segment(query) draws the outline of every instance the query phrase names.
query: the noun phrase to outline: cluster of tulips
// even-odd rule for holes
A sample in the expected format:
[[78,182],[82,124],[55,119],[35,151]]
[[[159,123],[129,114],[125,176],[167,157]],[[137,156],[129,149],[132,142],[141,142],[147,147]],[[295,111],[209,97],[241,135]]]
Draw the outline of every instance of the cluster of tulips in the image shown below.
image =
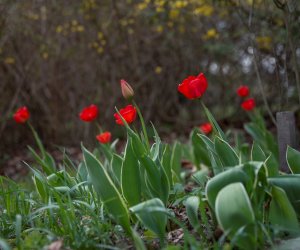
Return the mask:
[[[137,106],[133,99],[134,93],[133,89],[123,78],[120,82],[123,97],[129,101],[132,101],[132,103],[121,109],[114,114],[115,122],[119,125],[124,126],[123,118],[128,124],[130,124],[135,121],[137,114],[138,107]],[[197,76],[189,76],[183,80],[181,84],[178,85],[178,91],[182,94],[188,99],[197,99],[201,98],[206,91],[208,84],[205,74],[201,73]],[[246,111],[252,111],[255,107],[255,100],[252,98],[248,98],[250,91],[248,87],[242,84],[237,90],[237,95],[244,99],[240,106]],[[99,110],[97,106],[93,104],[82,109],[82,110],[79,114],[80,119],[85,122],[91,122],[95,120],[98,116]],[[30,116],[30,112],[26,106],[22,106],[14,113],[13,117],[17,123],[26,123]],[[96,139],[103,144],[109,143],[111,140],[111,132],[105,131],[96,135]],[[199,128],[203,134],[207,134],[211,133],[213,129],[212,123],[207,122],[200,125]]]

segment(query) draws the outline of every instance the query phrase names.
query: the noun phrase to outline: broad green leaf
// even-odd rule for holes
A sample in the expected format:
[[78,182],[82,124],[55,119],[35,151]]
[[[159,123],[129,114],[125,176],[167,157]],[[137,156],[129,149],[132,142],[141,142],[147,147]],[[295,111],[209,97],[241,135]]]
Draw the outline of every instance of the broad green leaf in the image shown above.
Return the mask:
[[168,212],[163,203],[160,199],[156,198],[153,199],[149,200],[141,203],[135,206],[130,208],[130,211],[133,212],[144,225],[144,226],[152,231],[159,237],[162,242],[165,236],[167,220],[167,214]]
[[214,144],[207,136],[200,134],[198,134],[198,135],[204,143],[206,146],[208,154],[210,160],[210,164],[212,168],[214,175],[216,175],[223,171],[223,165],[217,153],[216,152]]
[[11,250],[11,248],[5,240],[0,238],[0,249],[7,250]]
[[265,162],[266,168],[267,166],[268,173],[268,177],[273,177],[278,176],[279,172],[279,164],[278,162],[272,153],[270,153],[270,154]]
[[139,136],[133,130],[129,128],[128,124],[127,127],[126,125],[128,135],[132,140],[132,146],[135,154],[137,158],[147,155],[147,150],[144,144],[141,140]]
[[266,131],[265,137],[267,149],[273,154],[277,161],[279,160],[279,152],[278,145],[276,139],[275,139],[273,134],[269,131]]
[[188,198],[185,203],[186,209],[187,214],[188,218],[189,221],[195,230],[197,230],[200,226],[199,220],[198,217],[198,212],[200,200],[198,196],[192,196]]
[[135,249],[140,250],[147,250],[147,249],[143,241],[138,233],[133,229],[132,230],[132,235],[134,243]]
[[221,227],[224,231],[228,231],[232,234],[235,234],[237,230],[243,227],[255,222],[254,213],[247,193],[242,183],[238,182],[236,183],[232,183],[224,187],[218,194],[216,200],[215,206],[216,216],[219,223]]
[[171,167],[172,169],[178,177],[180,176],[181,164],[181,156],[182,152],[181,150],[181,146],[179,142],[175,142],[175,143],[172,150],[171,161]]
[[217,122],[214,118],[210,111],[206,108],[206,107],[202,102],[202,105],[206,114],[207,117],[211,124],[212,124],[214,132],[218,134],[224,141],[227,141],[226,135],[225,134],[220,127]]
[[129,205],[129,206],[133,206],[141,202],[141,189],[140,174],[139,163],[137,159],[134,154],[132,147],[131,140],[132,139],[128,138],[125,150],[124,159],[122,166],[122,171],[121,180],[122,190],[123,194],[127,201]]
[[294,250],[298,248],[299,248],[300,244],[300,237],[297,238],[284,240],[280,241],[279,245],[276,246],[272,249],[275,250]]
[[84,160],[86,166],[93,185],[95,190],[98,194],[100,198],[107,210],[122,227],[123,227],[127,234],[131,236],[132,232],[131,233],[129,214],[126,206],[120,194],[102,164],[82,145]]
[[290,169],[292,173],[296,174],[300,174],[300,153],[299,151],[294,149],[289,146],[287,147],[286,156],[287,162]]
[[241,182],[245,185],[248,179],[248,178],[244,171],[240,167],[236,167],[228,170],[217,175],[208,181],[207,185],[206,186],[206,195],[208,199],[209,204],[214,211],[215,207],[215,204],[216,198],[220,190],[227,185],[233,183],[237,182]]
[[283,189],[288,197],[295,210],[299,217],[300,215],[300,175],[283,175],[285,176],[281,176],[270,178],[268,178],[268,182],[273,185],[274,185]]
[[210,150],[209,151],[209,156],[211,163],[211,165],[213,172],[214,175],[218,175],[219,173],[223,172],[224,168],[223,170],[223,165],[220,159],[217,154]]
[[195,162],[198,167],[200,166],[200,163],[202,163],[207,166],[210,166],[210,160],[208,156],[208,152],[206,146],[206,145],[203,141],[198,135],[199,130],[198,132],[196,129],[192,131],[191,138],[192,143],[194,158],[195,158]]
[[251,160],[254,161],[260,161],[264,162],[266,159],[267,158],[264,152],[259,145],[255,142],[254,142],[252,146],[251,153]]
[[155,142],[152,146],[151,149],[152,159],[155,161],[160,158],[161,153],[162,149],[162,145],[161,140],[153,124],[151,123],[154,133],[154,138]]
[[199,185],[203,187],[204,187],[206,183],[208,180],[209,170],[207,168],[203,168],[192,175],[192,180],[193,180]]
[[278,187],[274,186],[272,188],[272,200],[270,206],[269,219],[272,225],[273,226],[281,230],[290,231],[295,231],[295,232],[299,231],[299,227],[297,219],[297,216],[284,190]]
[[224,166],[235,166],[239,164],[239,160],[237,155],[233,148],[225,141],[221,139],[218,137],[216,137],[215,140],[215,150]]
[[246,123],[248,124],[244,124],[244,128],[246,131],[247,132],[251,135],[255,142],[256,141],[257,141],[261,143],[264,143],[264,132],[260,129],[259,125],[258,127],[255,123]]
[[162,159],[162,166],[164,169],[168,178],[170,186],[171,189],[173,186],[172,172],[171,165],[171,155],[172,157],[171,147],[167,144],[166,144],[163,152]]
[[110,146],[110,144],[105,144],[99,143],[99,148],[105,157],[108,161],[112,161],[111,160],[113,156],[113,152],[114,153]]
[[88,173],[85,165],[84,162],[81,162],[78,167],[77,176],[76,174],[77,179],[81,180],[82,181],[87,181],[88,175]]
[[143,156],[145,157],[139,158],[141,165],[145,170],[147,174],[147,178],[149,182],[149,183],[154,190],[156,190],[157,194],[161,193],[160,192],[160,189],[161,181],[159,167],[147,156]]
[[120,186],[121,184],[121,175],[123,160],[119,155],[115,154],[113,154],[112,159],[110,165],[110,170],[112,174],[114,182],[116,185]]

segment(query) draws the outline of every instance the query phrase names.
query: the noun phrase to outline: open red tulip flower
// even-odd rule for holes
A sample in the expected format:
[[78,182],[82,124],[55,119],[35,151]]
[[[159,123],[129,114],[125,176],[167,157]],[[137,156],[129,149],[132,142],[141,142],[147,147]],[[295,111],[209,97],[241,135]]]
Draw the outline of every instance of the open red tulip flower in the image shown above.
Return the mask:
[[22,106],[24,107],[21,107],[15,112],[13,116],[14,120],[18,123],[24,123],[29,119],[30,115],[30,114],[27,107],[26,106]]
[[107,131],[106,131],[102,133],[100,133],[100,134],[96,136],[96,138],[100,143],[105,144],[109,143],[111,140],[111,133]]
[[212,123],[205,123],[199,126],[199,127],[201,131],[205,134],[208,134],[212,132],[213,128],[214,127],[210,124]]
[[246,97],[248,96],[250,92],[249,87],[245,86],[246,85],[241,85],[237,90],[237,95],[241,97]]
[[[124,120],[129,124],[133,122],[136,118],[136,114],[137,112],[136,108],[132,105],[128,105],[124,108],[119,110],[119,112]],[[117,113],[115,113],[114,116],[117,124],[125,126],[119,114]]]
[[98,115],[99,111],[97,106],[93,104],[89,106],[84,108],[79,115],[79,116],[81,120],[86,122],[90,122],[96,119]]
[[191,99],[196,99],[201,97],[205,92],[208,86],[208,83],[206,78],[204,74],[202,73],[201,73],[197,76],[190,76],[185,79],[184,79],[182,83],[178,85],[178,91],[183,94],[186,98]]
[[250,98],[242,102],[241,107],[246,111],[251,111],[255,108],[256,104],[254,99],[252,98]]

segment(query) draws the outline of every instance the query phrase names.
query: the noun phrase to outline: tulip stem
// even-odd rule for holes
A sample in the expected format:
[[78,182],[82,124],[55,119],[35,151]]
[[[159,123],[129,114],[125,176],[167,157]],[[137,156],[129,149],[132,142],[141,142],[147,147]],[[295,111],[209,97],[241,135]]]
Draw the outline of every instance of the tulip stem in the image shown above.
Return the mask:
[[135,106],[139,117],[141,122],[143,132],[144,136],[145,143],[148,150],[149,152],[150,148],[149,141],[146,128],[145,124],[144,119],[138,106],[134,100],[132,100],[133,105]]
[[45,149],[37,133],[29,121],[27,123],[29,127],[33,134],[35,140],[41,153],[43,158],[44,158],[46,154]]

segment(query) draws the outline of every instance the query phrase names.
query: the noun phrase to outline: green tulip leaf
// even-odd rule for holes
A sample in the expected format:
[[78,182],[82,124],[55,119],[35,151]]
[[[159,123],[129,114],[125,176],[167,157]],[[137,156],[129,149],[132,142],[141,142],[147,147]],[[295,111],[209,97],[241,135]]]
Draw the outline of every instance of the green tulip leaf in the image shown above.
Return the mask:
[[129,205],[129,206],[133,206],[137,204],[141,201],[141,189],[140,174],[139,163],[136,157],[135,156],[132,148],[131,139],[129,138],[126,145],[123,164],[122,165],[122,173],[121,182],[123,194],[127,201]]
[[287,147],[286,156],[287,162],[290,169],[292,173],[296,174],[300,174],[300,153],[299,151],[294,149],[289,146]]
[[86,166],[93,185],[95,190],[98,194],[100,198],[107,210],[113,217],[124,229],[128,235],[132,235],[130,224],[129,214],[126,206],[121,196],[107,172],[103,165],[96,159],[94,155],[90,152],[82,145],[84,160]]
[[224,187],[218,194],[216,200],[215,206],[216,216],[219,223],[222,229],[226,231],[230,232],[230,235],[234,235],[239,229],[255,222],[254,212],[253,211],[250,200],[243,184],[239,182],[235,183],[232,183]]

